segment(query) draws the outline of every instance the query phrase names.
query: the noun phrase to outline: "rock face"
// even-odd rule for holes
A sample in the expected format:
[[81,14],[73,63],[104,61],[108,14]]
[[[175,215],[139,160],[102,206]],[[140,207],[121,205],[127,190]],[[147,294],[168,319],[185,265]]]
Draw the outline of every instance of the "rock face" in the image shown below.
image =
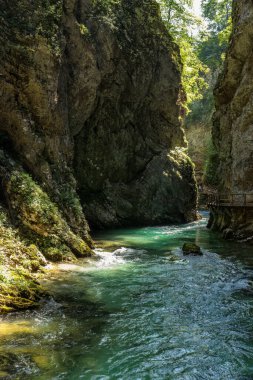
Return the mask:
[[92,242],[86,217],[92,226],[100,227],[136,224],[151,224],[175,221],[182,222],[195,219],[196,191],[192,164],[185,153],[185,138],[178,119],[181,111],[180,100],[182,93],[180,82],[181,67],[178,49],[169,36],[161,20],[157,2],[148,0],[36,0],[32,2],[28,0],[0,0],[0,202],[3,206],[4,215],[9,214],[9,221],[26,248],[35,243],[39,252],[50,260],[69,259],[74,255],[78,257],[91,254]]
[[[253,84],[253,68],[252,64],[253,54],[253,31],[252,27],[253,19],[253,5],[251,0],[243,0],[241,1],[234,1],[233,8],[233,31],[231,40],[225,63],[224,70],[215,89],[216,111],[214,116],[213,137],[219,160],[219,166],[217,170],[219,185],[219,192],[227,194],[243,194],[247,193],[252,194],[249,199],[253,200]],[[212,210],[210,222],[210,226],[221,230],[232,229],[237,237],[246,237],[253,234],[253,209],[246,210],[242,208],[220,208]]]
[[[26,167],[53,197],[63,211],[66,218],[76,233],[83,234],[84,238],[88,236],[88,228],[83,215],[80,211],[76,194],[76,178],[85,214],[89,221],[95,226],[108,226],[126,224],[150,224],[174,221],[184,221],[194,218],[196,192],[192,166],[186,155],[178,147],[185,147],[184,135],[178,120],[180,109],[180,60],[177,46],[171,41],[160,18],[158,6],[155,1],[137,0],[108,1],[70,0],[47,3],[37,0],[32,7],[29,1],[24,0],[16,4],[20,9],[17,15],[14,5],[6,2],[3,10],[1,70],[1,111],[0,130],[5,132],[2,136],[3,144],[9,144]],[[73,156],[74,160],[75,179],[73,175]]]
[[[74,131],[75,149],[75,170],[85,214],[92,225],[100,227],[108,226],[157,224],[175,221],[182,222],[193,219],[195,215],[195,207],[196,191],[191,162],[179,147],[185,147],[184,135],[178,120],[180,109],[179,99],[181,91],[180,86],[180,61],[177,48],[168,35],[160,18],[158,5],[153,1],[122,0],[113,8],[101,11],[96,19],[88,12],[84,1],[81,6],[79,16],[80,22],[86,26],[91,36],[92,57],[87,64],[88,70],[86,80],[97,87],[90,93],[88,102],[91,106],[89,114],[83,115],[82,122]],[[108,15],[113,10],[114,17],[108,23]],[[95,71],[98,65],[99,73]]]
[[[72,163],[73,151],[73,142],[70,131],[69,120],[70,116],[67,90],[68,76],[64,54],[66,43],[63,32],[64,15],[62,2],[45,2],[39,0],[32,2],[25,0],[11,2],[1,1],[0,18],[1,18],[0,35],[0,145],[3,151],[1,162],[2,167],[0,171],[2,199],[8,206],[15,219],[23,220],[23,214],[19,211],[25,208],[19,200],[19,210],[15,210],[16,203],[11,201],[12,194],[15,190],[8,191],[5,185],[10,179],[12,171],[15,175],[16,170],[14,162],[21,162],[23,169],[18,169],[21,178],[21,171],[27,171],[43,190],[48,193],[65,222],[72,232],[84,240],[88,252],[91,245],[88,225],[85,219],[76,191],[76,181],[73,175]],[[42,235],[51,234],[52,224],[44,224],[45,231],[39,230]],[[35,216],[39,219],[43,213]],[[39,225],[41,220],[36,220]],[[13,169],[9,171],[10,165]]]

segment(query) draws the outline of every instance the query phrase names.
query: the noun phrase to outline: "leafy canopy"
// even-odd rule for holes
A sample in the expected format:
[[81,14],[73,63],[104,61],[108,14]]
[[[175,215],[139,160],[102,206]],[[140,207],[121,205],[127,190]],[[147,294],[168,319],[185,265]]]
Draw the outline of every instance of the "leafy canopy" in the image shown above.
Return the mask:
[[210,115],[213,107],[212,92],[217,75],[217,72],[220,68],[223,62],[232,26],[231,17],[231,7],[232,0],[202,0],[201,3],[202,14],[205,21],[198,18],[191,12],[193,0],[158,0],[161,6],[163,18],[168,30],[180,47],[183,66],[182,79],[182,83],[187,95],[186,107],[189,112],[193,112],[195,116],[203,114],[204,109]]
[[190,104],[196,100],[201,99],[203,90],[207,87],[205,76],[208,72],[208,68],[201,60],[198,55],[198,45],[196,35],[196,24],[198,27],[202,21],[192,14],[191,9],[192,5],[192,0],[160,0],[163,18],[166,26],[169,32],[173,37],[175,41],[180,47],[182,61],[183,65],[182,82],[184,88],[187,96],[187,100],[185,106],[188,113]]

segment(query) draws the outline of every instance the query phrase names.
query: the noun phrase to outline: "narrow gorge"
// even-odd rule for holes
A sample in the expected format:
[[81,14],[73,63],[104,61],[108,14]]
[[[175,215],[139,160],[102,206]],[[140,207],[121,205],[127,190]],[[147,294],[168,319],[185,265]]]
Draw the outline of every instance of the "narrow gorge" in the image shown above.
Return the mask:
[[93,228],[151,225],[175,222],[188,222],[196,219],[196,188],[193,166],[186,153],[186,142],[179,117],[183,111],[181,100],[184,96],[181,81],[181,64],[179,50],[167,32],[161,18],[158,4],[154,1],[138,0],[104,1],[98,0],[18,1],[2,0],[0,10],[0,142],[1,232],[0,236],[1,278],[1,312],[34,306],[41,291],[32,273],[38,271],[47,261],[69,261],[92,254],[93,245],[89,225]]
[[253,165],[253,0],[0,0],[0,380],[249,380],[253,378]]

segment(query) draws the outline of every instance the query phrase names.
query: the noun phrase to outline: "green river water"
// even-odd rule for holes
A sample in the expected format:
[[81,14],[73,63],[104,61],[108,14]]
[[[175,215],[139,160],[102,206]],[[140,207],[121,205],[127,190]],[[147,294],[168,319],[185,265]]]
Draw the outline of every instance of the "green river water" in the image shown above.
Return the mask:
[[[242,244],[223,241],[220,236],[205,229],[207,213],[201,221],[185,225],[127,229],[100,232],[94,238],[99,242],[103,242],[106,247],[97,251],[99,259],[80,262],[76,265],[63,264],[50,270],[51,276],[44,284],[51,291],[52,299],[45,301],[39,310],[14,314],[2,318],[0,325],[0,379],[45,380],[57,379],[75,380],[79,379],[92,380],[147,380],[151,379],[192,380],[249,380],[253,378],[253,247]],[[192,240],[202,247],[204,253],[202,257],[184,257],[179,247]]]

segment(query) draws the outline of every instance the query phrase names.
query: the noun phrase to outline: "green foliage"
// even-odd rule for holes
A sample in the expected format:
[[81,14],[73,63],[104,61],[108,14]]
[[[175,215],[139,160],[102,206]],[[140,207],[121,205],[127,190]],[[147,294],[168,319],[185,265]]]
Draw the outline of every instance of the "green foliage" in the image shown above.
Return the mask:
[[93,13],[96,15],[107,15],[111,14],[112,9],[119,4],[119,0],[92,0],[93,8]]
[[59,51],[59,34],[61,26],[61,20],[63,12],[63,4],[62,0],[35,0],[32,2],[29,0],[15,0],[12,2],[6,2],[5,6],[0,8],[0,31],[2,28],[7,35],[11,30],[11,36],[8,36],[8,39],[16,39],[18,40],[31,37],[32,39],[36,36],[41,36],[47,39],[54,51]]
[[12,227],[11,222],[8,217],[7,210],[0,206],[0,313],[31,307],[34,307],[42,290],[37,282],[33,273],[41,270],[43,265],[45,265],[45,260],[35,245],[26,244],[24,240],[20,238],[18,230]]
[[82,24],[78,24],[81,35],[86,36],[90,35],[89,34],[89,31],[87,27],[83,24],[81,23]]
[[34,224],[39,223],[44,225],[45,229],[47,225],[52,227],[58,224],[60,218],[58,210],[56,205],[50,201],[48,196],[33,180],[31,176],[24,172],[18,171],[14,171],[11,176],[9,186],[9,190],[15,194],[12,202],[15,203],[15,207],[19,207],[22,211],[23,217],[27,218],[26,222]]
[[213,31],[220,32],[224,31],[227,27],[230,19],[231,19],[231,14],[232,4],[231,0],[202,0],[202,11],[203,15],[209,22],[209,29]]
[[185,32],[190,25],[194,23],[195,17],[190,13],[189,9],[192,5],[193,1],[191,0],[160,0],[160,4],[162,8],[163,17],[166,23],[171,34],[176,35],[180,34]]
[[193,32],[195,27],[200,21],[190,12],[190,8],[192,5],[192,0],[185,0],[181,1],[177,0],[161,0],[160,2],[163,18],[168,30],[180,48],[183,66],[182,77],[182,83],[187,96],[185,106],[188,112],[191,103],[202,98],[202,93],[207,87],[205,76],[208,72],[207,66],[202,62],[198,56],[198,42]]
[[201,61],[204,66],[208,68],[204,76],[204,79],[207,85],[205,89],[203,87],[199,99],[195,98],[190,107],[191,112],[186,119],[186,126],[190,125],[193,123],[210,123],[214,106],[213,95],[213,89],[215,85],[219,71],[222,67],[232,27],[231,13],[232,1],[230,0],[202,0],[202,10],[206,23],[206,27],[199,35],[196,52],[199,60]]
[[[51,253],[47,255],[48,251],[51,247],[57,249],[68,256],[72,253],[79,257],[88,256],[92,254],[91,250],[87,244],[77,235],[75,235],[66,222],[56,204],[51,201],[49,197],[33,179],[26,173],[19,168],[13,170],[6,185],[7,187],[7,196],[12,209],[20,220],[20,229],[22,229],[22,234],[26,236],[27,240],[37,245],[46,257],[52,257]],[[78,202],[72,195],[71,201]],[[76,205],[80,207],[79,203]],[[56,256],[54,250],[54,257]]]
[[[180,48],[183,66],[182,79],[182,83],[187,96],[187,100],[185,106],[188,112],[185,121],[186,127],[198,126],[200,133],[196,138],[202,137],[201,129],[208,131],[210,130],[211,120],[214,106],[213,91],[217,78],[218,74],[223,63],[232,25],[231,16],[231,8],[232,0],[201,0],[202,12],[205,22],[201,25],[199,20],[191,14],[190,9],[192,5],[192,0],[160,0],[163,18],[168,30],[178,44]],[[212,186],[217,186],[217,179],[218,155],[210,140],[206,147],[203,147],[205,153],[202,153],[198,143],[194,145],[197,149],[196,153],[199,159],[203,157],[202,166],[206,156],[204,180],[207,185]],[[203,27],[201,32],[196,33],[196,25]],[[203,138],[203,145],[206,145],[205,139]]]
[[208,86],[206,79],[209,70],[201,61],[198,56],[197,51],[197,45],[195,42],[193,37],[189,37],[187,38],[183,38],[178,42],[181,50],[181,54],[183,65],[182,80],[183,86],[186,92],[187,96],[187,110],[189,111],[192,103],[199,100],[203,98],[203,93]]
[[207,32],[202,33],[200,42],[199,53],[200,59],[213,71],[220,67],[223,61],[228,42],[232,27],[232,21],[231,16],[232,8],[232,4],[231,0],[202,0],[202,4],[203,14],[207,22]]
[[[210,114],[213,108],[212,93],[217,74],[217,70],[221,67],[231,30],[231,0],[202,0],[202,12],[206,22],[207,27],[197,18],[191,12],[192,0],[160,0],[161,9],[163,18],[168,30],[178,44],[180,48],[183,66],[182,81],[187,97],[185,105],[189,114],[188,118],[186,122],[188,124],[194,120],[200,122],[210,118]],[[203,28],[202,32],[198,34],[196,32],[196,25]]]
[[69,209],[76,214],[76,218],[78,218],[78,216],[82,214],[82,209],[79,198],[78,198],[76,193],[74,189],[72,187],[68,187],[66,184],[66,186],[61,188],[60,195],[60,203],[67,209]]

